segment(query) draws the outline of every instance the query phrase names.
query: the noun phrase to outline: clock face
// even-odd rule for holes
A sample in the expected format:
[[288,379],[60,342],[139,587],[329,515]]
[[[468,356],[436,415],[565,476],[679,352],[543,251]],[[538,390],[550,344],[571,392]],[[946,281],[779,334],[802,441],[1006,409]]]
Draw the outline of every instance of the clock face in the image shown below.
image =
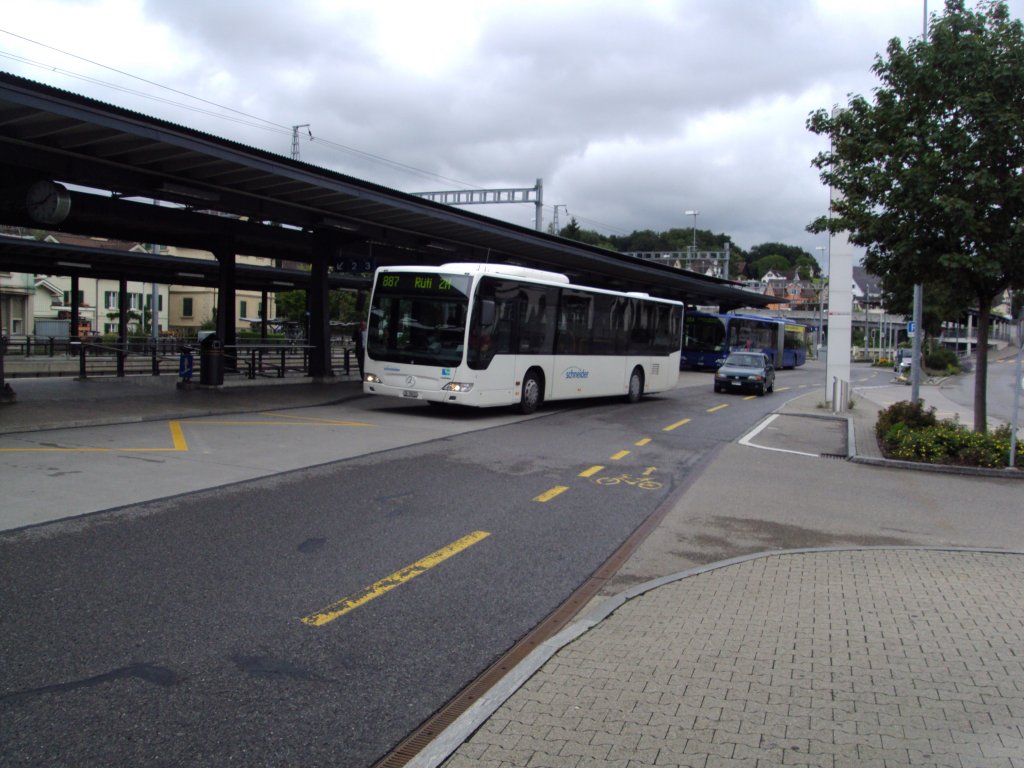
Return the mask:
[[26,207],[31,219],[43,224],[59,224],[66,219],[70,211],[71,201],[70,196],[66,188],[59,184],[48,180],[42,180],[33,183],[28,189],[26,196]]

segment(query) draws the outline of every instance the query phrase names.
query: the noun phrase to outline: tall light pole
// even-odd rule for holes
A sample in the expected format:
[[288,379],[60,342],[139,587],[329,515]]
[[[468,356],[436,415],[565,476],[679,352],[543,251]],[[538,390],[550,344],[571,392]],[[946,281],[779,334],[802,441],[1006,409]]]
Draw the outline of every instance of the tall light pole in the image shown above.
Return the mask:
[[692,247],[695,254],[696,251],[696,221],[697,217],[700,212],[697,210],[686,210],[685,215],[689,216],[693,216],[693,234]]
[[[921,347],[923,315],[923,284],[919,282],[914,284],[913,289],[912,315],[913,327],[911,371],[911,403],[917,405],[920,398],[921,360]],[[923,39],[926,43],[928,39],[928,2],[924,0],[923,5]]]

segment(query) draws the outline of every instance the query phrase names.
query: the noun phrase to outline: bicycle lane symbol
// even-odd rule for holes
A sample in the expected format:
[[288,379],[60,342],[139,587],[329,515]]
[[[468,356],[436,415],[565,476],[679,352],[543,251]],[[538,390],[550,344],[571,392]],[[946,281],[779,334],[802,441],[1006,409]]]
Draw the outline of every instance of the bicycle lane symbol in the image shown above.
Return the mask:
[[595,482],[600,485],[611,486],[622,484],[648,490],[655,490],[663,487],[663,483],[652,479],[651,475],[656,471],[656,467],[649,467],[639,476],[635,476],[624,473],[615,476],[607,475],[594,478]]

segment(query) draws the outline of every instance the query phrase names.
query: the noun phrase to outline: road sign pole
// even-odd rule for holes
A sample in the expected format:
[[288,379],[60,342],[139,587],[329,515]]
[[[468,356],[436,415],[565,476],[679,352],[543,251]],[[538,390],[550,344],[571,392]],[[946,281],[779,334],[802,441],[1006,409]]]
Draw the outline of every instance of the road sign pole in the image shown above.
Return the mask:
[[1024,377],[1022,377],[1022,356],[1024,356],[1024,308],[1022,308],[1017,326],[1018,351],[1016,360],[1014,382],[1014,402],[1011,429],[1011,441],[1009,463],[1010,468],[1015,467],[1017,447],[1017,435],[1019,424],[1019,411],[1021,390],[1024,389]]

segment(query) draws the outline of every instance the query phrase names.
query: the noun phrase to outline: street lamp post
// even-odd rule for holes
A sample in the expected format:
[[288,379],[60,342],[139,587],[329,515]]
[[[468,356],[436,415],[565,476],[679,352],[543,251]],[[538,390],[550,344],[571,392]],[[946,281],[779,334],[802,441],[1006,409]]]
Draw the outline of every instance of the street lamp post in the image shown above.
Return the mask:
[[696,251],[696,221],[697,217],[700,212],[697,210],[686,210],[685,215],[689,216],[693,215],[693,232],[692,249],[695,255]]

